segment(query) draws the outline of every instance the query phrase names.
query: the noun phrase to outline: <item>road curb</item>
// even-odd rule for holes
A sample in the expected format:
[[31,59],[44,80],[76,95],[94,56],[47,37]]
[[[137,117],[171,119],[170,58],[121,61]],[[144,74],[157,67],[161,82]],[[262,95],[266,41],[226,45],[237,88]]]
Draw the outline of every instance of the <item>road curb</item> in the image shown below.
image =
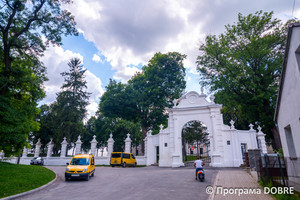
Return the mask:
[[58,179],[58,175],[52,170],[50,170],[56,174],[56,175],[55,179],[48,183],[42,186],[32,190],[25,192],[10,196],[2,198],[0,200],[7,200],[16,199],[16,198],[31,194],[35,192],[39,191],[51,185]]
[[209,200],[213,200],[215,196],[215,191],[214,191],[216,187],[217,179],[218,181],[219,172],[218,170],[216,177],[215,176],[215,180],[212,186],[213,189],[212,192],[209,197]]

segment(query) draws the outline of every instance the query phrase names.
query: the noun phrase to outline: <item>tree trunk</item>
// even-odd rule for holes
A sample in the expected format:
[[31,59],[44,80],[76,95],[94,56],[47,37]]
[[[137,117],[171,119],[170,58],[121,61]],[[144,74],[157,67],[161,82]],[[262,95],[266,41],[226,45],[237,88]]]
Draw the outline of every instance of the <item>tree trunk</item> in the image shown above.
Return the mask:
[[18,156],[17,163],[18,165],[20,162],[21,152]]

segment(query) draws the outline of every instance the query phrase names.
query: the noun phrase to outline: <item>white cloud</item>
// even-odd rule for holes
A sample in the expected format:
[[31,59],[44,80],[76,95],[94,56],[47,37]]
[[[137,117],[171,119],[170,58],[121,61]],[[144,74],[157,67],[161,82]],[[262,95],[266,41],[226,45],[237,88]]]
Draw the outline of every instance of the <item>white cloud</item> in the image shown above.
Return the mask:
[[94,53],[92,60],[97,63],[102,62],[103,62],[101,58],[99,57],[101,56],[99,56],[95,54]]
[[[68,50],[64,51],[62,47],[56,46],[50,46],[45,53],[41,60],[47,68],[47,74],[49,81],[45,82],[44,87],[45,85],[46,95],[47,95],[43,102],[48,104],[54,102],[56,99],[56,93],[58,93],[64,81],[63,77],[59,74],[69,70],[68,63],[72,58],[79,58],[83,62],[83,57],[79,54]],[[90,104],[87,108],[89,117],[92,115],[94,115],[97,110],[99,100],[100,96],[104,93],[102,86],[101,80],[88,70],[85,72],[88,90],[91,94],[89,100]]]
[[[67,8],[75,15],[79,28],[87,40],[92,41],[101,53],[112,66],[112,70],[115,70],[114,78],[124,81],[128,80],[134,73],[137,69],[128,65],[146,64],[155,52],[159,52],[177,51],[187,55],[187,59],[185,62],[186,67],[190,69],[192,73],[196,74],[196,60],[200,43],[204,41],[205,35],[210,34],[218,34],[224,31],[224,26],[237,21],[238,12],[246,15],[260,10],[269,11],[274,11],[276,17],[286,20],[285,16],[291,13],[292,3],[280,0],[267,0],[263,1],[259,0],[247,1],[227,0],[223,1],[219,0],[191,0],[187,1],[173,0],[163,0],[159,1],[147,0],[133,0],[125,1],[121,0],[107,1],[81,0],[77,0]],[[299,15],[299,10],[295,10],[294,15]]]

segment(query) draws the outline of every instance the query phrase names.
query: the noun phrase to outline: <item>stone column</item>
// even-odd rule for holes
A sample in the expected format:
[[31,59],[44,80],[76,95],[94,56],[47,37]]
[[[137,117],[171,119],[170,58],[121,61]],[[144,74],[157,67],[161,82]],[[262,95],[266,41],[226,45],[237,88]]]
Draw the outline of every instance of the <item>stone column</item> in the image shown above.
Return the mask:
[[76,145],[75,155],[82,153],[81,152],[81,145],[82,143],[80,139],[81,138],[79,134],[78,139],[75,143]]
[[22,156],[23,158],[27,157],[28,151],[28,149],[25,145],[24,147]]
[[96,135],[95,136],[94,134],[93,139],[90,143],[91,143],[91,153],[96,157],[97,156],[96,153],[96,148],[97,144]]
[[258,128],[257,138],[259,145],[258,143],[259,148],[263,154],[266,154],[267,153],[267,149],[265,139],[265,134],[260,130],[262,129],[259,125]]
[[144,141],[143,139],[144,143],[144,156],[147,157],[147,144],[148,146],[147,141],[147,137],[145,137]]
[[62,143],[61,144],[61,153],[60,157],[65,157],[66,153],[67,144],[66,137],[62,138],[64,139]]
[[112,152],[113,152],[113,149],[114,141],[112,137],[112,134],[110,134],[110,137],[107,142],[108,144],[108,152],[107,156],[110,157]]
[[124,141],[125,143],[125,151],[123,152],[130,153],[131,153],[131,144],[132,140],[130,139],[130,135],[128,132],[127,137]]
[[39,157],[41,144],[40,139],[39,137],[37,144],[36,142],[36,145],[35,150],[34,157]]
[[257,145],[256,132],[253,128],[254,126],[255,125],[251,124],[248,126],[250,127],[249,132],[251,136],[251,146],[252,144],[251,148],[249,146],[248,149],[256,149],[259,147]]
[[52,137],[49,143],[48,142],[47,156],[47,157],[51,157],[53,149],[53,144],[54,146],[53,141],[53,140]]

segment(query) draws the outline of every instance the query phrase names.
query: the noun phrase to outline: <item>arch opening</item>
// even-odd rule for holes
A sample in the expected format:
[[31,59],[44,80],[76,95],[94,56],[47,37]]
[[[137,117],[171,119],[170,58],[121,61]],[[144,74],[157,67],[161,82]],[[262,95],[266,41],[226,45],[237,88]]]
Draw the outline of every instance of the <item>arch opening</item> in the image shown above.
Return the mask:
[[191,120],[184,124],[181,131],[182,139],[182,152],[183,162],[186,162],[196,160],[197,157],[204,158],[208,158],[209,156],[209,142],[207,125],[201,121],[197,120]]

